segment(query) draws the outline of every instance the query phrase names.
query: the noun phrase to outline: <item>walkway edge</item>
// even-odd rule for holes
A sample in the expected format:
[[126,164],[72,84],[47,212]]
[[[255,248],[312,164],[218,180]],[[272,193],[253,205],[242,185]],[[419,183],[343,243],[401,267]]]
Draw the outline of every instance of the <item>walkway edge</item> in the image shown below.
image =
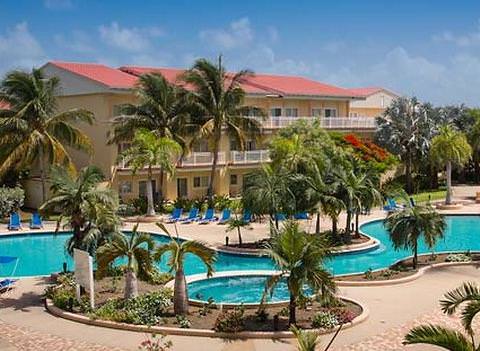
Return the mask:
[[[200,329],[189,329],[169,327],[136,325],[97,319],[90,319],[89,317],[65,311],[55,306],[52,300],[46,298],[45,303],[45,307],[48,312],[57,317],[67,319],[76,322],[93,326],[147,333],[184,336],[192,336],[217,338],[238,339],[280,339],[295,338],[294,334],[289,331],[263,332],[244,331],[237,333],[231,333],[217,332],[212,330]],[[362,307],[362,313],[351,322],[344,325],[341,330],[348,329],[363,322],[368,318],[370,313],[368,308],[354,299],[340,296],[341,299],[357,304]],[[335,332],[331,330],[325,330],[319,329],[320,334],[329,334]]]

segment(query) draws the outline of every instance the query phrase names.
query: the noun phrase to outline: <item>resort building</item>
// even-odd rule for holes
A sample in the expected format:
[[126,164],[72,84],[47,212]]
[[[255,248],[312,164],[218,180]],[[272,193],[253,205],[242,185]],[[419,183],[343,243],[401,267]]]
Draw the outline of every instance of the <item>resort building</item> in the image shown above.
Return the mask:
[[[214,188],[217,194],[237,194],[242,190],[243,177],[261,164],[269,161],[267,146],[269,138],[279,129],[301,119],[311,120],[318,119],[326,130],[372,134],[375,128],[374,116],[378,115],[383,106],[387,107],[394,95],[384,89],[364,95],[364,89],[359,92],[330,85],[301,77],[257,74],[242,84],[246,94],[246,104],[263,109],[269,116],[263,121],[262,136],[256,140],[248,140],[245,150],[241,151],[226,135],[222,136],[218,168]],[[124,200],[146,195],[146,173],[141,171],[133,176],[130,167],[117,159],[118,155],[127,145],[107,145],[107,135],[111,127],[111,119],[117,115],[121,104],[135,102],[134,88],[139,76],[144,73],[157,72],[163,74],[172,84],[184,70],[179,69],[129,66],[113,68],[100,64],[61,62],[53,61],[44,65],[42,69],[47,76],[56,76],[60,78],[62,89],[59,99],[60,109],[83,108],[90,110],[95,114],[96,122],[94,126],[83,127],[92,140],[94,147],[92,158],[84,154],[73,152],[75,162],[78,168],[92,163],[100,167],[118,190]],[[155,180],[154,191],[158,192],[161,186],[165,198],[174,200],[178,197],[200,198],[206,194],[213,156],[210,151],[208,141],[204,140],[195,145],[191,153],[179,161],[174,179],[164,179],[164,184],[159,184],[159,177]],[[27,183],[27,193],[40,195],[41,191],[33,191],[32,187],[39,189],[40,183],[33,178]],[[39,203],[39,199],[29,198],[27,204],[33,207]],[[378,100],[382,102],[370,108],[370,103],[375,104]]]
[[362,88],[358,88],[348,89],[355,95],[364,97],[364,100],[355,100],[351,102],[349,114],[350,117],[356,117],[360,116],[365,117],[375,117],[380,116],[393,101],[399,97],[399,95],[387,89],[379,87],[366,87]]

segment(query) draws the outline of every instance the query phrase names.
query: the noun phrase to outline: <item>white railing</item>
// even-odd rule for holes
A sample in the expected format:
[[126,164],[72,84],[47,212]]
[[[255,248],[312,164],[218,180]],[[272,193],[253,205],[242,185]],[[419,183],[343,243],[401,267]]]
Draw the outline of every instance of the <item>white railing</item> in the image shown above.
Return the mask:
[[[193,152],[188,156],[184,157],[180,162],[180,166],[198,166],[211,165],[213,162],[213,152]],[[218,152],[217,164],[225,164],[225,152]]]
[[303,120],[310,121],[319,120],[322,127],[328,129],[375,129],[376,125],[375,118],[371,117],[301,117],[285,117],[269,117],[261,122],[263,127],[271,129],[286,127],[299,120]]
[[252,150],[250,151],[231,151],[231,162],[234,164],[259,163],[268,162],[270,161],[269,152],[268,150]]

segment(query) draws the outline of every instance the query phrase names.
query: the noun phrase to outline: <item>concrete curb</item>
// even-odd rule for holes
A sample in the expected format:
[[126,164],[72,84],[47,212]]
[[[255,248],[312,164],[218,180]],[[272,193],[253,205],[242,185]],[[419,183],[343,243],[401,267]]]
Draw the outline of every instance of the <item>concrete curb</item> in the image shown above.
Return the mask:
[[[45,299],[45,307],[48,312],[57,317],[88,325],[100,327],[146,333],[185,336],[192,336],[218,338],[235,339],[286,339],[295,337],[292,332],[288,331],[262,332],[246,331],[235,333],[231,333],[217,332],[213,330],[201,329],[190,329],[170,327],[152,326],[138,325],[95,319],[91,319],[86,316],[65,311],[55,306],[50,299]],[[358,302],[350,298],[340,296],[341,299],[359,305],[362,309],[362,313],[351,322],[343,325],[342,330],[348,329],[361,323],[367,319],[370,313],[368,309]],[[330,334],[336,330],[327,330],[319,329],[319,334]]]

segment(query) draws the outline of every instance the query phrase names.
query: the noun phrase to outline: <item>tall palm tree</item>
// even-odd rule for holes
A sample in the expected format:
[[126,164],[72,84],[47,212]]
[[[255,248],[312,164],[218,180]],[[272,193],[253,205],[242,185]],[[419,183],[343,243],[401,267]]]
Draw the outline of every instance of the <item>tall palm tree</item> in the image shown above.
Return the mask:
[[452,165],[462,166],[469,161],[472,154],[472,149],[466,137],[463,133],[456,131],[447,125],[440,128],[439,134],[433,138],[430,152],[431,158],[438,164],[446,167],[447,191],[445,204],[452,204],[452,194],[451,179]]
[[271,165],[264,165],[261,169],[251,174],[245,178],[245,187],[242,196],[244,208],[248,209],[253,213],[259,215],[269,214],[270,219],[277,229],[279,228],[278,219],[276,215],[281,212],[285,212],[289,213],[293,212],[292,206],[295,202],[295,197],[289,186],[290,174],[281,169],[276,169]]
[[465,305],[461,312],[461,319],[462,325],[467,333],[467,336],[455,330],[435,325],[425,325],[416,327],[410,330],[405,337],[404,344],[427,344],[437,346],[447,350],[456,351],[480,351],[480,345],[476,345],[475,340],[475,333],[472,324],[474,319],[480,312],[480,287],[472,283],[464,283],[462,286],[447,293],[444,300],[440,301],[444,313],[451,315],[457,311],[461,305]]
[[116,260],[120,258],[126,258],[127,262],[124,269],[125,279],[124,299],[128,299],[133,298],[138,296],[138,285],[137,276],[147,278],[154,270],[153,261],[151,253],[154,247],[154,242],[150,235],[145,233],[138,233],[138,224],[132,229],[132,234],[128,236],[122,233],[117,233],[107,242],[97,249],[97,258],[98,270],[100,274],[106,271],[109,266]]
[[241,86],[242,82],[253,74],[249,70],[243,70],[234,74],[227,73],[222,63],[222,59],[220,55],[217,63],[212,62],[205,59],[199,59],[194,63],[193,67],[184,74],[183,80],[194,87],[193,94],[201,126],[197,138],[209,138],[212,144],[213,158],[209,185],[207,194],[210,200],[214,193],[214,185],[222,130],[225,129],[228,136],[236,142],[243,150],[248,137],[256,137],[260,131],[261,124],[257,119],[248,117],[249,111],[255,110],[262,114],[258,108],[245,106],[244,102],[245,92]]
[[294,221],[287,221],[282,228],[267,245],[264,253],[274,261],[276,267],[281,273],[273,275],[267,280],[263,298],[272,293],[274,288],[282,279],[286,279],[290,296],[289,303],[289,324],[294,325],[296,322],[296,308],[298,300],[304,296],[304,286],[310,287],[313,292],[332,293],[335,289],[335,284],[331,275],[323,266],[324,261],[330,256],[330,250],[327,243],[321,238],[315,235],[311,235],[300,229],[299,224]]
[[421,104],[415,97],[411,98],[402,97],[395,100],[385,111],[384,116],[377,118],[378,127],[375,136],[376,142],[380,145],[384,147],[390,152],[400,157],[405,166],[406,185],[406,189],[409,194],[413,191],[412,173],[413,173],[414,162],[417,156],[423,156],[428,153],[433,125],[433,121],[429,118],[428,109],[428,105]]
[[62,224],[69,227],[73,230],[73,235],[67,243],[67,250],[72,255],[74,247],[94,253],[98,245],[107,237],[118,231],[119,220],[116,214],[118,207],[118,195],[111,189],[102,184],[104,177],[100,169],[94,165],[83,168],[75,178],[64,169],[59,167],[52,167],[51,174],[51,188],[53,196],[40,207],[40,211],[47,213],[55,213],[61,208],[61,213],[57,221],[57,231]]
[[56,95],[59,93],[60,81],[57,77],[46,78],[39,69],[32,69],[31,73],[20,71],[13,71],[7,74],[0,84],[0,100],[8,103],[9,109],[0,110],[0,148],[8,150],[0,165],[0,177],[4,176],[7,171],[32,165],[34,161],[38,161],[40,175],[42,186],[42,201],[46,200],[47,193],[46,184],[46,174],[48,170],[48,165],[53,164],[61,165],[74,172],[75,168],[66,146],[91,153],[92,149],[89,138],[74,123],[83,122],[91,125],[95,121],[92,113],[84,109],[72,109],[62,112],[58,112],[58,103]]
[[175,271],[174,290],[174,313],[177,315],[184,315],[188,314],[188,294],[184,268],[185,255],[193,255],[198,257],[207,268],[207,277],[210,277],[214,271],[214,264],[216,261],[216,252],[200,241],[192,240],[180,241],[182,240],[172,238],[162,223],[156,223],[162,230],[170,236],[170,242],[160,246],[155,250],[154,259],[157,261],[161,260],[165,253],[170,253],[167,263],[170,268],[170,271]]
[[131,166],[133,174],[142,169],[147,168],[147,175],[148,179],[146,188],[147,192],[147,216],[155,216],[155,211],[153,197],[153,190],[152,186],[153,176],[153,168],[157,166],[161,169],[160,188],[163,186],[163,176],[164,172],[171,176],[174,174],[177,160],[182,150],[180,145],[172,139],[165,137],[159,137],[152,132],[144,129],[136,131],[132,146],[122,153],[120,157]]
[[[446,225],[444,217],[438,213],[430,206],[419,206],[421,205],[411,206],[408,205],[402,209],[390,213],[384,221],[386,228],[389,233],[392,242],[395,249],[409,249],[413,251],[413,268],[416,269],[418,260],[418,241],[422,236],[429,249],[433,250],[437,241],[443,238]],[[404,202],[408,204],[408,197],[406,197]]]

